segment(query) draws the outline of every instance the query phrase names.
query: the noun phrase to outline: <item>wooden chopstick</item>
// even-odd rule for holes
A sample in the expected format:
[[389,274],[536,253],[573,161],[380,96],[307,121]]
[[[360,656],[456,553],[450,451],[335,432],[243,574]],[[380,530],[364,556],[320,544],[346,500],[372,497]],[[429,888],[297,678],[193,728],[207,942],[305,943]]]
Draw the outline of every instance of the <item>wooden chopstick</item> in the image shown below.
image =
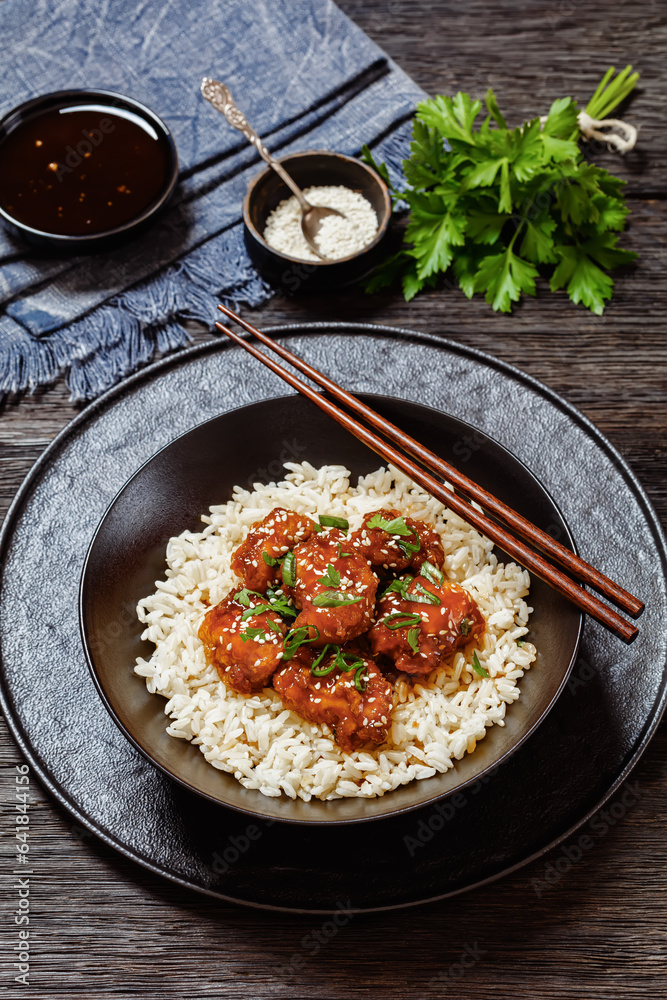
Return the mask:
[[644,609],[644,603],[552,537],[524,518],[507,505],[393,424],[300,358],[225,306],[219,304],[218,309],[231,318],[289,363],[306,375],[404,450],[411,454],[427,467],[441,475],[473,500],[485,508],[486,512],[506,522],[516,533],[538,547],[565,568],[572,576],[595,589],[633,617],[637,617]]
[[[511,534],[504,527],[478,511],[471,504],[448,489],[428,472],[339,408],[325,397],[233,331],[221,323],[215,323],[217,327],[233,341],[264,364],[382,457],[399,468],[429,493],[491,539],[511,556],[628,644],[636,638],[638,629],[547,560]],[[274,342],[264,333],[259,338],[279,353],[285,352],[287,361],[295,358],[306,374],[317,371]],[[245,326],[247,324],[225,307],[220,307],[222,311]],[[329,380],[317,372],[318,381],[328,389]],[[384,426],[384,421],[370,409],[379,426]],[[332,383],[339,394],[343,394],[344,390]],[[584,568],[589,566],[582,560]]]

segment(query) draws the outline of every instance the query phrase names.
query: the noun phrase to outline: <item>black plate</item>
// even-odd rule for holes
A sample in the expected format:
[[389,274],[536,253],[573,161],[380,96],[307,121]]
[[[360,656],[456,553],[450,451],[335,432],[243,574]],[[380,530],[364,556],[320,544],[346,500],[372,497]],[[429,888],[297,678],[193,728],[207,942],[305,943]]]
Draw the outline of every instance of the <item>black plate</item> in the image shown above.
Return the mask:
[[[538,579],[532,583],[529,602],[535,609],[530,621],[530,638],[538,648],[538,658],[521,682],[522,699],[508,708],[505,726],[492,726],[478,748],[446,773],[406,785],[379,798],[305,802],[286,797],[268,798],[208,764],[197,746],[166,735],[165,699],[149,694],[144,680],[131,672],[137,656],[150,658],[154,645],[140,640],[143,627],[138,620],[118,628],[141,598],[153,592],[155,579],[164,578],[166,541],[185,530],[201,531],[200,513],[231,498],[234,485],[251,486],[277,459],[287,438],[300,457],[313,465],[344,464],[352,473],[352,482],[380,466],[380,458],[300,395],[263,401],[218,416],[173,441],[142,467],[113,501],[93,539],[81,578],[81,628],[93,676],[113,718],[135,746],[177,781],[215,801],[261,818],[320,824],[366,821],[420,807],[471,785],[515,751],[547,714],[568,677],[579,643],[582,615],[564,598]],[[467,439],[477,444],[466,465],[466,474],[541,527],[572,543],[560,512],[532,474],[502,446],[468,424],[433,409],[386,397],[363,395],[365,403],[441,455],[455,455]]]
[[[127,856],[182,885],[255,906],[319,912],[335,911],[337,903],[361,910],[392,908],[460,892],[510,871],[557,843],[592,814],[623,782],[655,730],[665,705],[667,646],[667,550],[653,511],[635,478],[616,451],[582,415],[539,383],[495,359],[435,336],[362,324],[316,324],[279,330],[292,349],[354,391],[386,393],[442,409],[486,431],[527,464],[554,497],[578,542],[580,553],[647,602],[637,640],[628,648],[588,620],[571,679],[541,727],[487,782],[478,784],[441,804],[354,828],[354,841],[341,840],[339,827],[313,829],[260,822],[207,801],[172,782],[131,746],[111,720],[90,678],[78,630],[78,586],[84,558],[95,530],[114,495],[148,458],[173,438],[223,410],[275,396],[283,384],[240,350],[215,341],[172,356],[116,387],[82,413],[54,441],[28,477],[6,519],[1,542],[0,633],[2,706],[10,727],[35,774],[74,818]],[[283,446],[289,458],[293,442],[286,438]]]

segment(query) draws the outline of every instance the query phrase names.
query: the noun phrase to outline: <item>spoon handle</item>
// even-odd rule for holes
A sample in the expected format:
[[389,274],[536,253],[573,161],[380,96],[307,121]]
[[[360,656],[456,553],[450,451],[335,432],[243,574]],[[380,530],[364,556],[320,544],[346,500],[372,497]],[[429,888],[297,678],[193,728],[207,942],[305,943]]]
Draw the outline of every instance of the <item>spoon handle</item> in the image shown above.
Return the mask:
[[277,173],[297,198],[303,212],[308,211],[311,207],[300,189],[281,165],[269,152],[264,145],[260,137],[250,125],[247,120],[234,101],[229,88],[219,81],[204,76],[201,86],[201,93],[215,108],[223,114],[231,125],[242,133],[257,150],[259,154]]

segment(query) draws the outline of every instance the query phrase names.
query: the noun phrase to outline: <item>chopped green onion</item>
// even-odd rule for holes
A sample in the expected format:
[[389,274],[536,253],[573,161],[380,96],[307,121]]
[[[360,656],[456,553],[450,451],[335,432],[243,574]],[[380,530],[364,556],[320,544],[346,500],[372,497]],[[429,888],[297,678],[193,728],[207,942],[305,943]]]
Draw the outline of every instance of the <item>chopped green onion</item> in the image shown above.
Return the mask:
[[402,538],[398,541],[399,546],[403,551],[405,555],[411,555],[411,554],[419,551],[421,547],[421,541],[418,533],[414,528],[412,532],[416,540],[416,543],[412,543]]
[[424,577],[436,586],[440,586],[444,581],[444,576],[435,566],[426,560],[421,566],[419,572]]
[[476,650],[473,654],[473,659],[472,664],[474,671],[480,675],[480,676],[488,678],[489,674],[487,670],[480,665]]
[[244,643],[250,640],[255,640],[260,636],[264,636],[267,634],[263,628],[258,627],[256,628],[249,628],[244,632],[240,633],[240,637]]
[[282,573],[283,580],[286,585],[291,587],[295,586],[296,580],[296,559],[293,551],[287,553],[283,562]]
[[395,579],[384,591],[380,599],[382,599],[388,594],[392,592],[397,592],[405,600],[409,599],[407,589],[413,578],[412,576],[408,576],[402,579]]
[[442,604],[440,597],[434,594],[425,588],[420,584],[416,582],[414,591],[409,592],[406,599],[410,602],[423,603],[440,606]]
[[463,618],[460,624],[459,628],[460,632],[464,637],[468,636],[471,630],[471,623],[467,618]]
[[319,666],[330,650],[336,650],[337,654],[340,653],[340,647],[334,644],[326,644],[311,666],[310,670],[312,675],[320,677],[325,676],[333,671],[336,665],[336,658],[332,659],[331,663],[323,668]]
[[350,557],[354,554],[352,553],[343,553],[341,547],[341,543],[339,542],[337,543],[338,547],[339,558],[346,558]]
[[323,531],[323,527],[319,524],[314,522],[314,529],[315,533],[320,533]]
[[[354,685],[356,689],[362,693],[366,691],[368,685],[369,677],[368,668],[366,663],[362,663],[355,672],[354,679]],[[365,672],[365,676],[362,676]]]
[[352,597],[340,591],[331,590],[333,591],[323,592],[315,597],[312,602],[315,607],[341,607],[356,603],[362,600],[362,596]]
[[349,521],[343,518],[325,515],[323,515],[318,518],[321,526],[326,527],[334,527],[345,531],[349,530]]
[[335,660],[335,665],[343,672],[348,672],[356,668],[359,664],[363,664],[363,659],[352,653],[346,653],[341,650],[339,650]]
[[[311,674],[315,676],[324,676],[330,673],[336,668],[343,672],[348,672],[359,667],[364,665],[363,659],[352,653],[346,653],[342,651],[341,647],[335,644],[327,644],[320,653],[311,666]],[[332,659],[330,664],[323,668],[319,666],[331,650],[332,655]]]
[[329,563],[327,566],[326,571],[324,576],[317,580],[330,588],[335,588],[341,585],[341,573],[334,568],[333,564]]
[[[319,636],[319,631],[316,626],[304,626],[286,633],[282,661],[288,661],[294,656],[300,646],[316,641]],[[309,633],[311,628],[315,630],[315,635],[311,637]]]
[[521,639],[519,639],[516,644],[517,644],[518,649],[519,648],[523,647],[525,640]]
[[407,636],[409,644],[413,653],[417,654],[419,650],[418,640],[420,632],[419,626],[409,629]]
[[422,624],[420,615],[401,612],[396,612],[381,620],[379,624],[383,624],[389,629],[394,630],[405,627]]

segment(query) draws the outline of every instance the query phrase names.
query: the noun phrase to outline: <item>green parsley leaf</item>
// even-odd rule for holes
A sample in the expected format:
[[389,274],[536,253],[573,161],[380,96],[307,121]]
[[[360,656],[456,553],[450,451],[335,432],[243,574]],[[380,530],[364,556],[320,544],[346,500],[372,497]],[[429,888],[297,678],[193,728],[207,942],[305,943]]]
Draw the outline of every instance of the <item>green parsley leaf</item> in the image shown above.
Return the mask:
[[269,605],[262,603],[260,604],[253,604],[244,610],[241,616],[241,622],[245,622],[250,618],[264,613],[269,610]]
[[402,579],[394,579],[381,595],[381,599],[391,592],[397,592],[405,601],[407,598],[409,584],[413,581],[413,576],[408,576]]
[[336,570],[332,563],[329,563],[326,569],[325,575],[317,579],[328,588],[335,588],[340,586],[341,580],[341,576],[340,572]]
[[580,244],[556,244],[555,249],[560,261],[551,278],[550,286],[553,291],[565,287],[572,301],[576,303],[581,302],[597,315],[601,315],[604,308],[605,300],[611,297],[614,280],[601,268],[630,263],[636,259],[637,254],[616,248],[618,235],[609,233],[599,234]]
[[380,512],[376,512],[366,523],[366,527],[371,529],[378,528],[392,534],[403,536],[408,536],[412,534],[414,530],[406,525],[403,516],[390,520],[383,518]]
[[298,614],[298,610],[294,606],[292,602],[279,590],[268,588],[266,592],[265,596],[272,610],[283,618],[296,618]]
[[484,291],[486,300],[496,311],[511,312],[511,303],[519,300],[522,292],[535,295],[535,279],[538,275],[537,268],[513,253],[510,245],[503,253],[486,256],[478,268],[474,282],[475,292]]
[[261,636],[263,637],[267,635],[264,629],[260,627],[254,628],[249,628],[239,634],[241,638],[244,643],[250,640],[254,640]]
[[[538,272],[549,278],[552,290],[566,289],[571,299],[600,314],[614,287],[608,272],[636,257],[618,248],[613,234],[623,230],[628,212],[622,196],[623,181],[584,159],[579,145],[578,105],[570,96],[554,100],[544,121],[536,117],[516,128],[509,129],[492,90],[487,91],[484,102],[488,115],[477,123],[483,104],[463,93],[426,100],[417,106],[409,157],[402,166],[408,187],[401,192],[392,187],[393,203],[407,204],[410,213],[402,249],[388,258],[368,281],[368,292],[400,282],[407,302],[425,287],[434,287],[440,274],[451,272],[468,299],[480,292],[495,311],[509,312],[523,295],[534,295]],[[630,94],[639,77],[629,66],[616,75],[612,68],[604,77],[585,110],[594,118],[603,118]],[[363,158],[387,179],[387,167],[376,163],[366,148]]]
[[264,596],[256,592],[248,589],[248,588],[244,588],[235,595],[234,600],[237,603],[246,608],[250,606],[250,597],[259,597],[260,599]]

